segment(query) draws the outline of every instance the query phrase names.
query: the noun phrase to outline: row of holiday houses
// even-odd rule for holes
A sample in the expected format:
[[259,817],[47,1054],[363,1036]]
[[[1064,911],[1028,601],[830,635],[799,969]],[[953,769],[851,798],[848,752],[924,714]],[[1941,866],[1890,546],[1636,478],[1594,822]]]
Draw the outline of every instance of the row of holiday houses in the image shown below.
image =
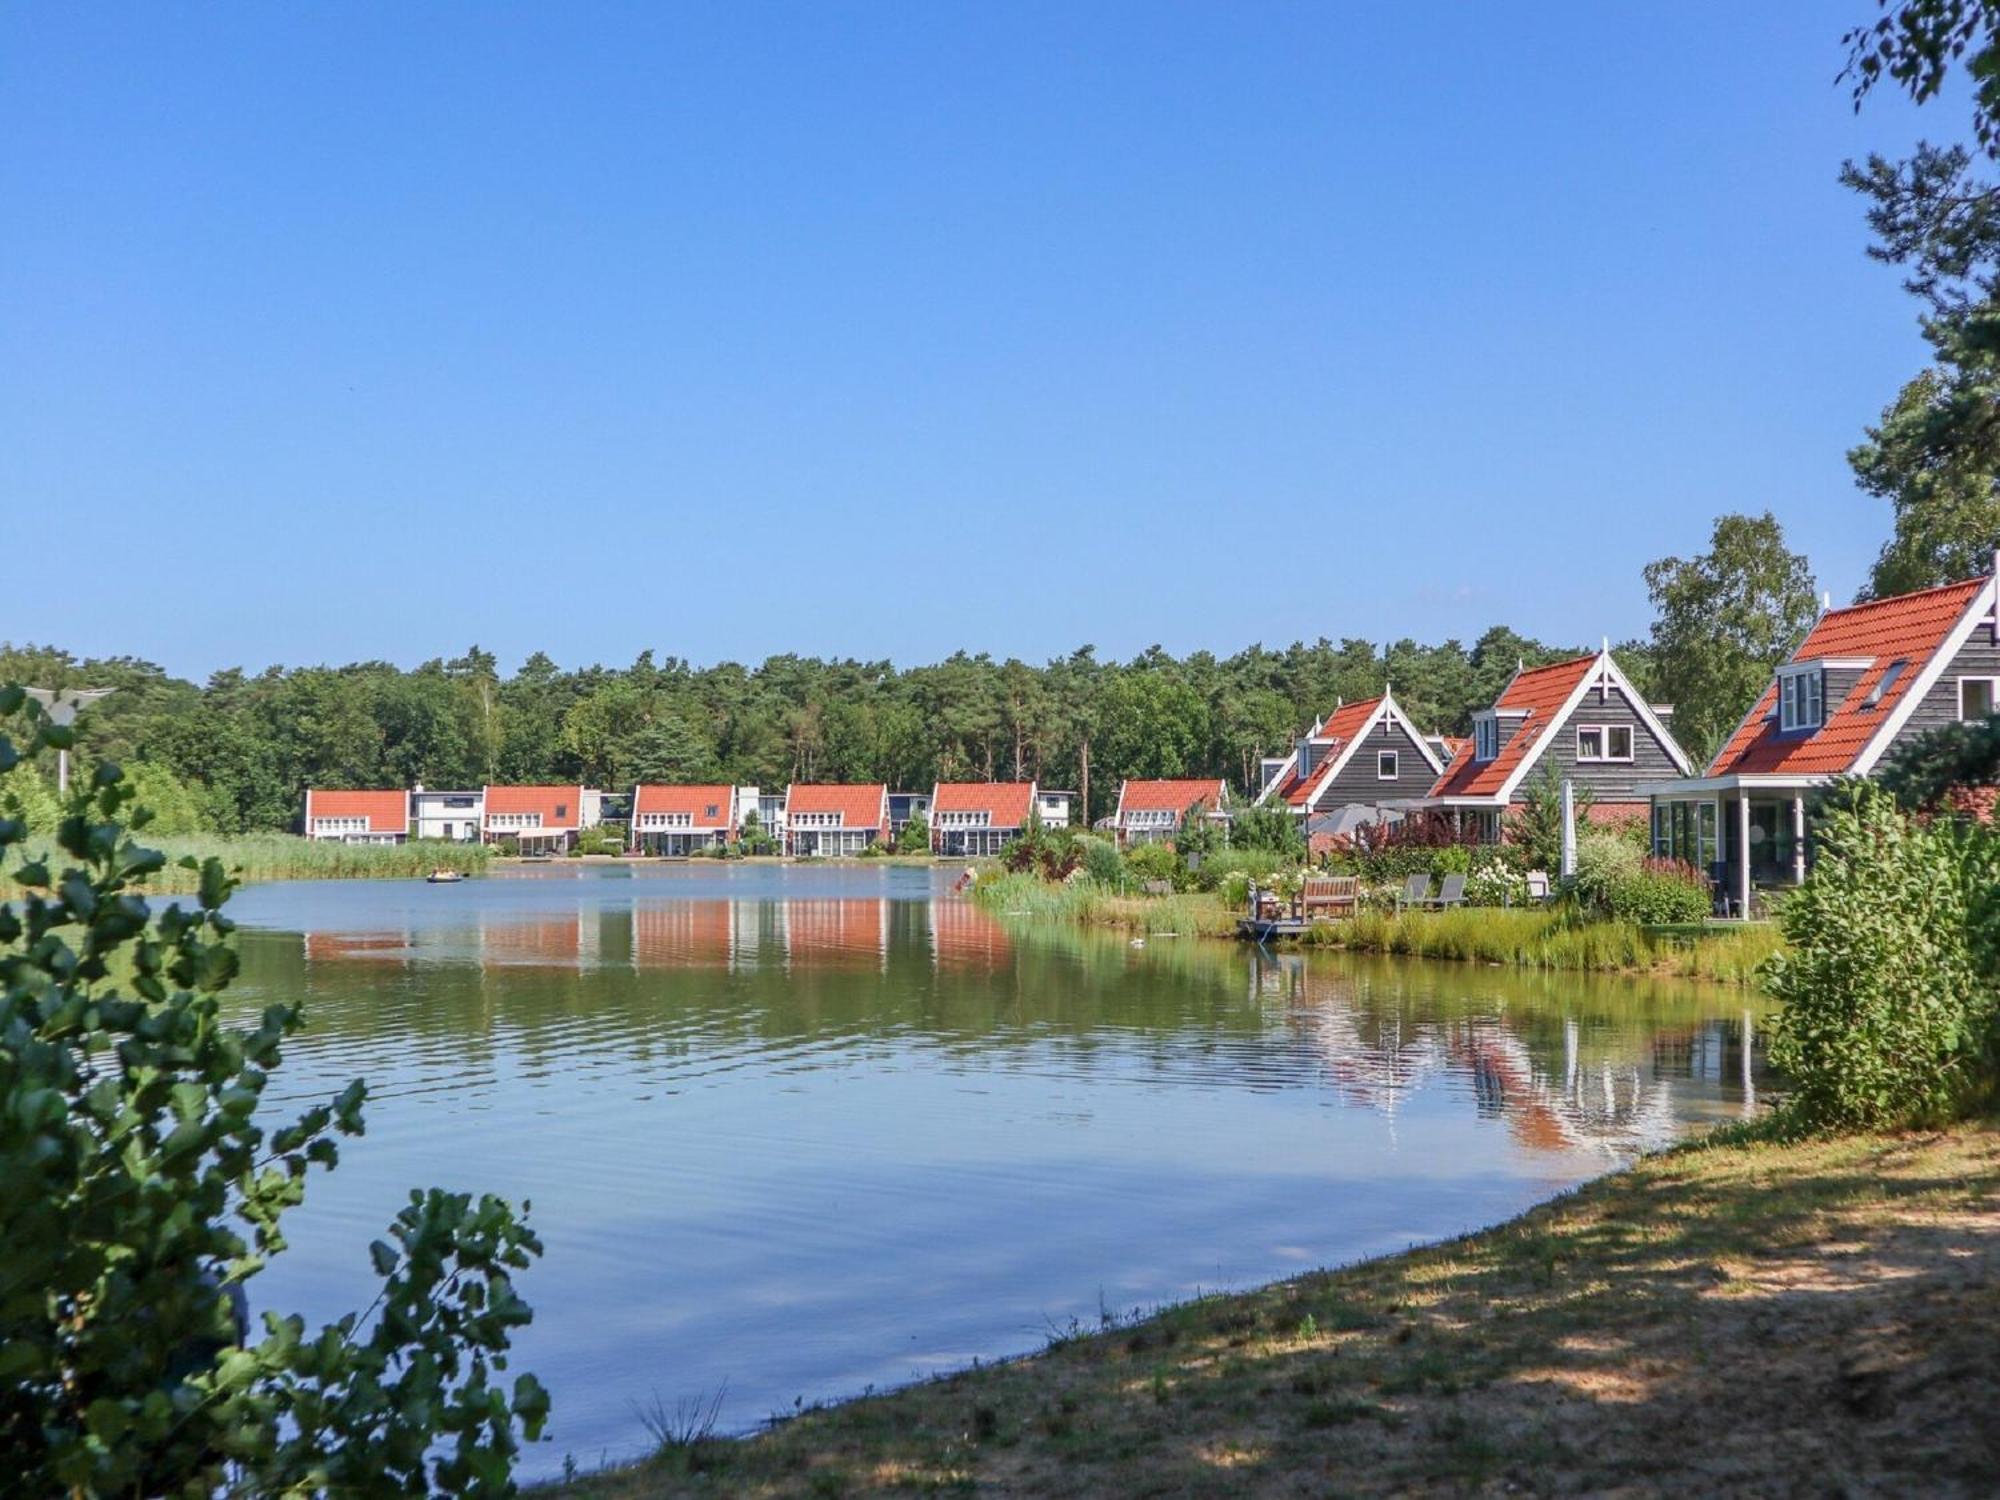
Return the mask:
[[[1526,799],[1531,779],[1550,775],[1586,790],[1592,820],[1647,819],[1654,853],[1687,862],[1711,877],[1727,910],[1749,911],[1755,889],[1799,882],[1808,866],[1807,798],[1839,775],[1869,775],[1900,744],[1942,723],[1983,721],[2000,709],[2000,588],[1992,576],[1823,612],[1706,768],[1696,768],[1673,734],[1671,706],[1646,702],[1608,650],[1517,671],[1463,740],[1421,731],[1389,693],[1337,707],[1300,736],[1287,754],[1264,760],[1255,803],[1287,807],[1316,844],[1420,813],[1446,818],[1465,836],[1497,841]],[[650,854],[687,854],[740,837],[751,809],[788,855],[849,854],[895,838],[913,816],[928,819],[932,851],[957,857],[995,854],[1037,818],[1050,828],[1071,822],[1072,795],[1020,783],[938,783],[929,794],[891,792],[886,786],[793,786],[769,795],[754,787],[636,787],[625,810],[632,845]],[[309,836],[383,841],[415,836],[564,844],[605,817],[615,798],[581,787],[487,787],[478,792],[309,792],[304,829]],[[1210,780],[1125,781],[1108,828],[1124,846],[1170,838],[1189,812],[1225,820],[1232,814],[1226,783]]]
[[[793,784],[778,792],[753,786],[640,784],[623,797],[580,785],[490,786],[465,791],[308,789],[301,829],[308,838],[356,843],[398,843],[413,839],[502,844],[528,852],[565,852],[590,830],[616,826],[626,847],[654,857],[687,857],[736,844],[754,830],[793,858],[857,856],[873,845],[894,846],[912,820],[926,821],[932,853],[953,857],[993,856],[1035,824],[1052,829],[1070,826],[1075,795],[1028,782],[938,783],[927,793],[893,791],[885,784]],[[1127,780],[1106,829],[1124,846],[1170,838],[1188,811],[1226,819],[1230,796],[1223,780]]]

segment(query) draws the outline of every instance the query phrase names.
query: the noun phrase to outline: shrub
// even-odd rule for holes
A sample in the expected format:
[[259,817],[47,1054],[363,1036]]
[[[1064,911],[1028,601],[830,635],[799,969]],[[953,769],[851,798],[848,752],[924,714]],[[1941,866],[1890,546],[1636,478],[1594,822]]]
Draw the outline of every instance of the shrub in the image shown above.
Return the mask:
[[[140,890],[165,861],[127,836],[147,823],[116,765],[101,764],[68,802],[55,834],[68,868],[21,858],[22,823],[0,819],[0,854],[27,895],[0,907],[0,1240],[8,1249],[0,1300],[0,1435],[11,1490],[26,1494],[508,1493],[520,1439],[539,1435],[548,1400],[531,1374],[500,1388],[511,1333],[531,1319],[511,1280],[542,1247],[502,1200],[417,1191],[370,1254],[383,1283],[372,1317],[347,1316],[311,1334],[300,1317],[264,1313],[261,1339],[246,1326],[240,1289],[284,1244],[279,1221],[303,1199],[308,1173],[336,1164],[335,1135],[359,1134],[365,1089],[359,1080],[290,1123],[271,1120],[263,1095],[300,1020],[297,1008],[274,1003],[246,1028],[224,1023],[221,996],[237,969],[223,908],[233,885],[216,859],[199,866],[196,903],[154,914]],[[71,731],[42,724],[30,749],[72,744]],[[15,745],[0,735],[0,774],[16,764]],[[18,713],[24,696],[0,689],[0,713]]]
[[1634,869],[1613,879],[1607,894],[1607,909],[1613,917],[1643,925],[1662,925],[1700,922],[1709,916],[1714,902],[1710,886],[1691,866],[1678,861],[1651,859],[1639,861]]
[[930,831],[927,819],[920,815],[910,817],[896,837],[896,852],[900,854],[918,855],[930,853]]
[[1072,842],[1080,856],[1082,867],[1093,880],[1111,888],[1119,888],[1124,882],[1125,866],[1115,845],[1110,841],[1094,835],[1078,834]]
[[1526,904],[1527,888],[1525,877],[1499,858],[1489,857],[1480,861],[1477,866],[1469,871],[1465,891],[1467,903],[1473,906],[1517,906]]
[[1789,949],[1768,964],[1767,986],[1780,1003],[1770,1055],[1794,1086],[1786,1111],[1793,1125],[1809,1130],[1891,1127],[1946,1113],[1978,1082],[1980,1065],[1990,1060],[1992,995],[1975,970],[1977,903],[1986,902],[1994,862],[1990,832],[1924,827],[1898,810],[1890,793],[1869,783],[1847,783],[1830,798],[1817,826],[1818,850],[1814,871],[1783,907],[1782,928]]
[[1597,911],[1607,913],[1613,909],[1612,893],[1615,886],[1639,873],[1644,861],[1644,852],[1611,829],[1594,828],[1579,834],[1576,856],[1576,870],[1570,886],[1579,902]]
[[1281,801],[1247,808],[1236,815],[1229,830],[1232,849],[1266,851],[1293,860],[1303,859],[1307,851],[1306,841],[1298,818]]
[[1173,848],[1163,843],[1149,843],[1140,845],[1126,852],[1123,858],[1128,878],[1135,882],[1142,882],[1165,880],[1174,883],[1177,889],[1192,887],[1192,875]]
[[[1554,763],[1545,763],[1541,771],[1523,785],[1519,812],[1509,827],[1509,840],[1518,847],[1527,862],[1524,867],[1553,872],[1561,868],[1563,833],[1562,778]],[[1587,810],[1594,802],[1594,796],[1588,787],[1578,783],[1573,789],[1574,816],[1579,833],[1585,825]]]

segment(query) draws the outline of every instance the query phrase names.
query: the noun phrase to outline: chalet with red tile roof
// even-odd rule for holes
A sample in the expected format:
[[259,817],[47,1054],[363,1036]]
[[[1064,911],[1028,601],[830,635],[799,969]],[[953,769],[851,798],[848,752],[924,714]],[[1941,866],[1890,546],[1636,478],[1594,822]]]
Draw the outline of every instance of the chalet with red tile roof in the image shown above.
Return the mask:
[[335,790],[311,788],[306,791],[303,832],[308,839],[377,844],[406,842],[409,832],[409,794],[400,790]]
[[685,785],[639,784],[633,794],[632,837],[640,852],[661,857],[687,857],[706,850],[725,846],[736,838],[740,825],[740,800],[734,785]]
[[1325,820],[1375,821],[1384,807],[1425,796],[1446,769],[1433,738],[1421,734],[1387,691],[1382,696],[1338,707],[1297,741],[1290,755],[1265,762],[1265,783],[1255,803],[1285,805],[1310,826]]
[[888,843],[890,827],[889,794],[886,784],[792,784],[786,798],[786,852],[796,857],[833,857],[858,855],[875,842]]
[[1455,756],[1416,808],[1450,814],[1454,821],[1497,841],[1509,813],[1519,806],[1530,777],[1550,772],[1591,792],[1590,816],[1596,822],[1645,817],[1650,807],[1646,787],[1664,777],[1687,774],[1693,766],[1666,724],[1671,711],[1646,703],[1606,648],[1597,653],[1516,672],[1491,707],[1474,715],[1473,747]]
[[1146,843],[1170,841],[1186,816],[1197,809],[1210,820],[1226,823],[1229,816],[1229,793],[1226,783],[1219,779],[1168,779],[1160,780],[1128,780],[1122,783],[1113,825],[1120,846],[1127,848]]
[[1809,793],[1839,775],[1868,775],[1902,742],[1945,723],[1982,721],[2000,709],[2000,648],[1995,581],[1990,576],[1824,612],[1701,776],[1650,785],[1653,847],[1659,855],[1686,860],[1711,874],[1733,913],[1749,911],[1756,889],[1803,880],[1808,859],[1804,806]]
[[931,797],[931,839],[933,852],[950,857],[977,857],[996,854],[1025,831],[1038,796],[1035,782],[997,783],[937,783]]
[[489,843],[513,843],[525,852],[544,853],[568,849],[581,829],[596,819],[586,820],[586,789],[580,785],[487,786],[483,789],[482,837]]

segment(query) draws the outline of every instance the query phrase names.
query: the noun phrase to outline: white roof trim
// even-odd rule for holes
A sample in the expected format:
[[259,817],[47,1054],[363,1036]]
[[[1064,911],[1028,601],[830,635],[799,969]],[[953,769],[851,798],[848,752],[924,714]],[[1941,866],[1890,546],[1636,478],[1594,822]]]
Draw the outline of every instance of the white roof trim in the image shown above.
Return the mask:
[[1899,700],[1849,766],[1852,774],[1869,775],[1956,655],[1980,625],[1995,620],[1996,602],[1995,579],[1990,576],[1968,601],[1963,614],[1904,691]]
[[1694,777],[1675,781],[1643,783],[1636,789],[1638,793],[1653,799],[1671,800],[1684,795],[1701,795],[1720,791],[1772,789],[1812,789],[1829,784],[1837,773],[1728,773],[1720,776]]

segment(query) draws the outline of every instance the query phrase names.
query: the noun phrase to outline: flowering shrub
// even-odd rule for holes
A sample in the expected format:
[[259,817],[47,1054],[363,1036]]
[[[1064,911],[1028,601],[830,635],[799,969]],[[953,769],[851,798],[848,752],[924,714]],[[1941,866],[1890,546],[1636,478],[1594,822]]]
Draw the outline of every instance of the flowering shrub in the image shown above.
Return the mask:
[[1466,896],[1469,905],[1484,906],[1523,905],[1527,900],[1527,885],[1524,875],[1499,858],[1487,858],[1478,862],[1468,873]]

